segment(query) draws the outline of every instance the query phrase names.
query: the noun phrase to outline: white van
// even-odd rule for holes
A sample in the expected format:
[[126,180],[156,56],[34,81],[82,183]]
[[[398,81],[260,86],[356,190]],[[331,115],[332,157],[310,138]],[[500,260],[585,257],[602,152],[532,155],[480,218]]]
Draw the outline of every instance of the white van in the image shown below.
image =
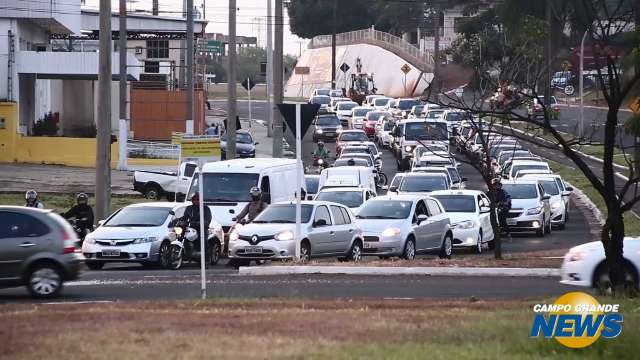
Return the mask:
[[357,187],[369,189],[372,193],[376,194],[375,176],[371,167],[357,166],[345,166],[343,167],[336,167],[324,169],[320,174],[319,191],[326,187]]
[[415,147],[421,144],[441,144],[448,147],[449,141],[449,136],[447,122],[441,119],[426,119],[418,118],[416,119],[411,119],[398,122],[392,132],[394,138],[393,147],[393,151],[396,155],[398,171],[408,171],[411,167],[411,161]]
[[[224,232],[228,233],[230,227],[236,223],[232,219],[243,210],[250,200],[249,190],[256,186],[261,189],[264,202],[271,203],[286,201],[294,201],[296,197],[296,178],[297,174],[296,161],[292,159],[262,158],[246,158],[222,161],[205,164],[203,170],[203,193],[201,197],[211,210],[213,219],[222,225]],[[194,175],[186,201],[198,190],[198,172]],[[302,188],[306,193],[306,186],[303,178]]]

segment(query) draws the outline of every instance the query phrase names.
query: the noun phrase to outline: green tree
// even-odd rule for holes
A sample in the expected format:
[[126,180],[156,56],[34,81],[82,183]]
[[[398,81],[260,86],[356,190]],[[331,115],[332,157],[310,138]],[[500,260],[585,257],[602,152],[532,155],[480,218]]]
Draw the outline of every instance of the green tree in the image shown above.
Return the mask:
[[303,38],[311,38],[318,35],[332,34],[333,30],[333,5],[337,3],[336,16],[336,29],[337,33],[345,32],[367,28],[374,24],[376,17],[372,11],[371,0],[292,0],[286,4],[290,24],[290,28],[293,33]]

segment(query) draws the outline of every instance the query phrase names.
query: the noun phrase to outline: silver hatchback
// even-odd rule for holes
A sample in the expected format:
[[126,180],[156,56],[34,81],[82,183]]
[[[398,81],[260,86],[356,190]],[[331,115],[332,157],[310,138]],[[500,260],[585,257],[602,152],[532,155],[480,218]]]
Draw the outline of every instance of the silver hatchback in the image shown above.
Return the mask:
[[76,252],[75,243],[79,241],[72,227],[60,216],[50,211],[23,207],[0,206],[0,288],[26,286],[32,295],[39,298],[50,298],[59,294],[63,286],[63,282],[78,279],[82,256]]

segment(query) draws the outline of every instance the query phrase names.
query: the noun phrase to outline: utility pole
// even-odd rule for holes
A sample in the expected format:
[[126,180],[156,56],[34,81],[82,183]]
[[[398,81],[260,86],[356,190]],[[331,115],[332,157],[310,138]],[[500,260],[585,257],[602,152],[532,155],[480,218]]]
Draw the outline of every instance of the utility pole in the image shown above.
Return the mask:
[[337,21],[337,0],[333,0],[332,19],[333,22],[332,27],[332,34],[331,38],[332,56],[331,82],[331,89],[335,89],[336,83],[336,43]]
[[272,0],[267,0],[267,65],[266,69],[267,85],[267,137],[273,137],[273,113],[274,109],[273,104],[273,43],[272,37],[273,37]]
[[[159,1],[157,0],[153,0],[152,3],[152,15],[154,16],[158,16],[159,14]],[[122,4],[122,1],[121,2]]]
[[440,61],[439,57],[440,53],[440,23],[441,9],[437,3],[435,6],[434,33],[434,49],[433,53],[434,67],[434,75],[432,81],[431,89],[431,93],[436,102],[439,100],[440,84],[439,73],[440,75]]
[[551,94],[551,82],[552,70],[551,68],[553,52],[552,51],[552,30],[553,32],[552,23],[552,0],[547,0],[545,7],[545,16],[547,24],[547,32],[546,45],[544,49],[544,55],[546,63],[546,71],[544,72],[543,83],[544,89],[543,93],[544,97],[545,107],[549,117],[550,115],[546,105],[550,104]]
[[[635,177],[640,176],[640,134],[634,134],[635,138],[634,157],[634,167]],[[634,14],[635,26],[636,32],[640,31],[640,0],[634,0]],[[635,70],[636,74],[640,73],[640,58],[636,57]],[[635,189],[635,193],[637,194],[638,188],[638,184],[636,181]]]
[[275,0],[275,35],[273,79],[274,85],[274,102],[272,106],[274,126],[272,155],[275,159],[283,156],[283,136],[284,132],[282,116],[276,107],[283,102],[283,0]]
[[[181,90],[185,88],[185,52],[186,43],[184,39],[180,41],[180,57],[179,61],[178,84],[178,88]],[[185,19],[187,11],[187,0],[182,0],[183,6],[183,13],[182,17]]]
[[96,202],[96,220],[101,220],[106,219],[110,212],[111,182],[111,170],[110,166],[111,160],[111,96],[112,66],[111,62],[112,50],[111,9],[111,0],[100,0],[99,41],[99,62],[98,85],[98,112],[97,125],[96,174],[96,186],[95,190]]
[[127,111],[127,19],[126,0],[120,0],[119,3],[119,85],[119,132],[118,139],[119,149],[118,170],[127,170],[128,165],[127,162],[128,153],[127,146],[128,134]]
[[186,59],[186,72],[187,94],[186,125],[185,129],[186,134],[194,134],[194,91],[194,74],[193,70],[194,60],[194,42],[193,19],[193,0],[187,0],[187,9],[186,40],[187,44]]
[[236,0],[229,0],[229,14],[228,67],[228,82],[227,125],[226,131],[227,135],[226,150],[226,159],[235,159],[236,155],[236,118],[237,114],[236,83],[236,68],[237,64],[236,47]]

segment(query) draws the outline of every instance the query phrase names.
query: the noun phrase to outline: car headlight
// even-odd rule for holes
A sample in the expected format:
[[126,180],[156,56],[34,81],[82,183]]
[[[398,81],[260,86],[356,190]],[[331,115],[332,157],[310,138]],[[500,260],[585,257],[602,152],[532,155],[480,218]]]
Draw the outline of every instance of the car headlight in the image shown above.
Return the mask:
[[146,238],[138,238],[134,239],[133,244],[139,244],[148,243],[156,241],[157,238],[155,237],[148,237]]
[[292,231],[288,230],[284,230],[274,236],[274,239],[280,241],[289,241],[294,239],[294,235]]
[[581,251],[573,251],[575,252],[570,252],[568,256],[568,261],[571,262],[579,261],[583,260],[586,256],[586,253]]
[[317,161],[318,165],[322,165],[324,162],[324,160],[322,159],[318,159]]
[[94,244],[96,243],[95,239],[91,236],[86,236],[84,242],[85,243],[90,244]]
[[323,132],[323,130],[321,129],[316,129],[316,133],[318,134],[322,134]]
[[342,132],[344,130],[342,128],[338,128],[336,132],[337,134],[338,132],[338,134]]
[[561,202],[554,202],[551,206],[551,208],[555,210],[555,209],[559,209],[562,205]]
[[540,214],[543,208],[541,207],[537,207],[535,208],[531,208],[527,210],[526,215],[535,215]]
[[386,228],[381,234],[382,237],[392,237],[400,235],[401,231],[399,228]]
[[235,241],[239,239],[239,235],[237,231],[235,230],[234,230],[230,233],[229,238],[230,241]]
[[467,220],[458,223],[454,225],[456,228],[463,229],[470,229],[474,228],[476,224],[471,220]]
[[184,230],[180,227],[174,227],[174,230],[173,228],[174,233],[178,236],[182,235],[183,231]]
[[407,112],[406,111],[402,111],[402,116],[406,116],[407,114]]
[[414,149],[410,146],[408,144],[405,148],[406,153],[407,152],[410,152]]

